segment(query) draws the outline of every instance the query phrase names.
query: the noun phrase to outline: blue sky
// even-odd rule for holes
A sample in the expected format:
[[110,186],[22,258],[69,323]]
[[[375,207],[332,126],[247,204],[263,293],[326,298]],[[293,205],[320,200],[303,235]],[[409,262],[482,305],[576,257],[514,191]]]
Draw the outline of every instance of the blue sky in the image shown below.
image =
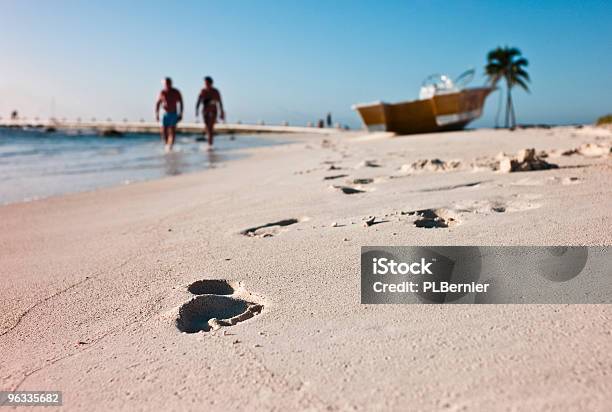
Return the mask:
[[[184,1],[180,2],[100,1],[0,1],[0,116],[6,117],[14,107],[27,116],[41,116],[152,119],[154,102],[162,77],[170,74],[186,99],[187,120],[193,120],[195,99],[205,74],[213,76],[224,97],[229,120],[303,123],[317,120],[330,110],[337,121],[359,126],[358,116],[349,108],[353,103],[377,100],[393,101],[417,98],[420,83],[429,74],[442,72],[454,76],[471,67],[479,72],[472,85],[482,84],[486,52],[499,45],[517,46],[529,60],[532,92],[515,91],[518,122],[572,123],[593,121],[596,117],[612,111],[612,4],[608,1],[363,1],[357,0],[315,1]],[[475,126],[492,126],[499,96],[490,96],[483,117]]]

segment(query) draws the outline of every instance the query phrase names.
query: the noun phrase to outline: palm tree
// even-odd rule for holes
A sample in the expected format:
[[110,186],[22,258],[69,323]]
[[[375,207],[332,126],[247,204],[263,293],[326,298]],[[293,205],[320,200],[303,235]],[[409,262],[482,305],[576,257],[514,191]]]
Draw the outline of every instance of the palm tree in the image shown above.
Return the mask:
[[516,48],[512,48],[506,47],[499,47],[489,52],[487,56],[487,64],[485,68],[486,75],[488,76],[490,85],[494,87],[503,78],[506,82],[507,92],[506,101],[505,128],[514,128],[516,125],[516,118],[511,93],[511,88],[517,85],[529,92],[527,84],[530,80],[528,73],[524,69],[528,64],[528,60],[521,56],[520,50]]

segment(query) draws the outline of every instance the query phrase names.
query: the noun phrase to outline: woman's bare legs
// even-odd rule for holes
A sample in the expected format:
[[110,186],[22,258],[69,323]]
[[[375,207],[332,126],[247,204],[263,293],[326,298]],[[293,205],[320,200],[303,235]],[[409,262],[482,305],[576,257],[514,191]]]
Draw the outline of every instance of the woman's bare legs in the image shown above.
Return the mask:
[[205,128],[208,142],[208,146],[209,150],[212,149],[214,141],[214,128],[216,120],[216,113],[208,113],[205,111],[203,115],[203,119],[205,124]]

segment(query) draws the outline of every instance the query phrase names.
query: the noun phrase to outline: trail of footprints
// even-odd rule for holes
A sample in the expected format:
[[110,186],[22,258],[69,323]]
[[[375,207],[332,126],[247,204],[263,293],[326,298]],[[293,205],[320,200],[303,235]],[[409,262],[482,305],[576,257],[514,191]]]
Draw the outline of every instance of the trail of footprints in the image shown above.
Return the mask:
[[196,281],[186,289],[191,293],[196,296],[180,307],[176,323],[178,330],[185,333],[191,333],[215,331],[223,327],[228,327],[252,318],[262,312],[264,306],[261,298],[246,291],[240,282],[233,282],[225,280],[218,280],[207,279]]
[[[343,185],[334,184],[329,187],[347,195],[359,194],[369,192],[363,186],[374,182],[374,178],[356,178],[354,179],[348,179],[347,184]],[[365,160],[356,167],[360,168],[364,167],[373,168],[377,168],[382,166],[374,161]],[[322,180],[333,180],[350,176],[347,174],[339,174],[324,176]],[[339,170],[342,168],[335,168],[327,170]]]
[[[428,229],[453,227],[462,223],[463,217],[470,214],[490,214],[521,211],[541,207],[536,203],[511,200],[509,201],[473,201],[466,205],[455,205],[451,207],[444,207],[416,210],[408,212],[399,212],[399,214],[414,216],[413,225],[418,228]],[[373,189],[363,187],[379,181],[383,178],[352,178],[346,173],[323,175],[323,181],[333,181],[345,179],[345,184],[333,184],[329,187],[346,195],[356,195],[366,193]],[[283,228],[309,219],[289,218],[246,229],[240,232],[243,236],[252,237],[273,237],[286,229]],[[452,190],[463,188],[477,187],[488,181],[474,181],[449,186],[445,186],[416,190],[420,192],[428,192]],[[382,166],[376,162],[367,160],[360,163],[356,168],[375,168]],[[344,169],[335,165],[336,161],[324,161],[323,165],[328,165],[327,171],[332,171]],[[577,184],[577,178],[563,178],[562,184]],[[561,178],[553,177],[549,179],[555,182]],[[513,184],[525,184],[522,180]],[[401,177],[399,176],[390,176],[386,178]],[[340,226],[334,223],[333,227]]]

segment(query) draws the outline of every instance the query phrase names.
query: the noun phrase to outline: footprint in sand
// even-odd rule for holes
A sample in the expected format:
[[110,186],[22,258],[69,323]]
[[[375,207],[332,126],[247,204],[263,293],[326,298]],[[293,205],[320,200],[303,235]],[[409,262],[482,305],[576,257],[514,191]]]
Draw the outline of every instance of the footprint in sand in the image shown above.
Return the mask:
[[464,202],[458,203],[454,205],[453,210],[458,213],[483,214],[485,215],[490,214],[510,212],[510,213],[536,209],[542,206],[534,200],[540,197],[534,197],[534,199],[528,199],[524,200],[520,199],[510,200],[484,200]]
[[367,167],[374,168],[382,167],[379,163],[373,160],[365,160],[357,164],[355,168],[360,169],[358,168],[363,168]]
[[246,291],[240,282],[232,282],[224,280],[201,280],[193,283],[186,289],[196,296],[180,307],[178,316],[176,320],[176,326],[181,332],[188,333],[207,332],[235,325],[259,314],[263,309],[262,299]]
[[343,193],[348,195],[355,194],[365,193],[366,191],[355,187],[338,185],[334,185],[330,187],[332,188],[342,192]]
[[289,226],[298,223],[301,221],[309,220],[306,218],[300,219],[294,218],[290,218],[282,220],[246,229],[240,232],[242,235],[250,237],[271,237],[280,233],[283,227]]
[[188,291],[195,295],[213,294],[216,295],[232,295],[235,291],[234,282],[230,282],[223,280],[206,279],[204,280],[197,281],[188,286]]
[[475,182],[470,182],[466,183],[447,186],[442,186],[418,190],[418,192],[429,192],[444,191],[448,191],[463,188],[479,187],[482,183],[485,183],[485,181],[477,181]]
[[411,212],[408,212],[408,215],[413,215],[419,217],[413,222],[416,227],[429,229],[434,228],[447,228],[459,224],[460,222],[457,214],[450,210],[445,208],[439,208],[437,209],[424,209]]
[[507,201],[499,200],[487,200],[466,202],[456,204],[452,207],[445,207],[433,209],[425,209],[401,213],[418,217],[413,223],[416,227],[423,228],[447,228],[458,225],[469,215],[486,215],[510,212],[509,213],[535,209],[541,207],[541,205],[531,200],[521,200],[520,199]]
[[347,174],[338,174],[336,175],[325,176],[323,179],[324,180],[333,180],[345,177],[349,177],[348,176]]
[[352,184],[360,185],[365,184],[369,184],[374,182],[374,179],[370,178],[356,178],[351,181]]

